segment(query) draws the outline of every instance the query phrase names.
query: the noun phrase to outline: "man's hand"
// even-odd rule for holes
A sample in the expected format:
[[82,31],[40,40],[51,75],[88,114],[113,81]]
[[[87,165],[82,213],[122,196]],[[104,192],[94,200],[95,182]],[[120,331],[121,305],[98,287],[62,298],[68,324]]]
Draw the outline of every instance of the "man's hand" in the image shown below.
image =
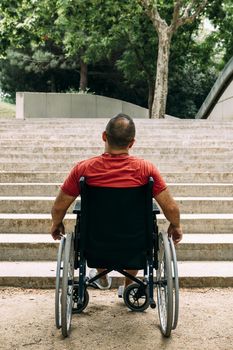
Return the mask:
[[54,240],[59,240],[63,237],[65,233],[65,229],[63,223],[61,223],[57,225],[52,224],[51,230],[51,234]]
[[182,234],[182,229],[181,227],[177,227],[171,224],[170,223],[168,230],[168,236],[171,237],[172,237],[174,244],[176,245],[182,240],[183,232]]
[[76,197],[72,197],[66,194],[61,190],[60,190],[56,198],[53,206],[51,211],[52,219],[52,226],[50,232],[54,240],[60,240],[65,233],[65,231],[64,226],[62,222],[69,207]]

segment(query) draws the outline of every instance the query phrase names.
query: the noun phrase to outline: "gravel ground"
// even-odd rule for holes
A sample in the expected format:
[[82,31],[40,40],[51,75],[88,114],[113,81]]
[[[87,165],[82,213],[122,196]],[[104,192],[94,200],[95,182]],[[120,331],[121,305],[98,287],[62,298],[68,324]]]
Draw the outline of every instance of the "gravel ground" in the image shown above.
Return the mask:
[[155,349],[178,350],[193,350],[198,349],[225,350],[232,349],[233,313],[233,289],[216,289],[180,290],[180,316],[177,328],[169,339],[164,338],[160,333],[158,315],[157,310],[150,309],[142,313],[135,313],[128,310],[117,296],[116,290],[106,291],[90,290],[90,302],[85,311],[80,315],[74,315],[72,321],[72,331],[69,338],[63,339],[61,335],[61,331],[56,329],[54,323],[54,290],[27,290],[11,288],[1,288],[0,293],[0,318],[1,322],[0,337],[0,349],[7,350],[25,349],[40,350],[96,350],[126,349],[139,350]]

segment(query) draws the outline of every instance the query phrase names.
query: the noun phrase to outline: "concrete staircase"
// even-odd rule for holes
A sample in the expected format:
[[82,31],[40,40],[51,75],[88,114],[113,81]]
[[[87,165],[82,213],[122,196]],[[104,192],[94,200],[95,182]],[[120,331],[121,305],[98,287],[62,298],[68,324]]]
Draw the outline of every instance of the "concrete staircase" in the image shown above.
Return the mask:
[[[73,165],[80,160],[103,152],[103,144],[101,140],[101,133],[107,121],[106,119],[33,119],[29,120],[2,120],[0,126],[0,286],[53,287],[56,265],[57,243],[48,235],[51,222],[50,212],[53,201],[60,185]],[[184,239],[177,249],[179,263],[180,285],[190,287],[213,286],[233,286],[233,122],[213,122],[201,120],[156,120],[136,119],[137,140],[132,153],[155,163],[162,173],[181,208],[183,229],[185,234]],[[71,210],[65,218],[67,231],[72,230],[74,226],[74,216]],[[162,213],[158,217],[160,227],[166,229],[167,223]],[[117,274],[113,274],[115,286],[122,282]]]

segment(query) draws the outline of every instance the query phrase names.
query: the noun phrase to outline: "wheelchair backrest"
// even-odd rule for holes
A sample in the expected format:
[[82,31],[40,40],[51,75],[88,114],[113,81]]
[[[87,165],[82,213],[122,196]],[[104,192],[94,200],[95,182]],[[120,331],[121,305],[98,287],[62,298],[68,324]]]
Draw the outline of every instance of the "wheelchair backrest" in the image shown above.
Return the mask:
[[126,188],[93,187],[86,184],[83,177],[80,182],[81,190],[81,211],[80,234],[80,243],[81,249],[90,267],[139,269],[144,268],[149,253],[152,246],[153,218],[152,213],[152,192],[153,180],[150,180],[146,185],[138,187]]

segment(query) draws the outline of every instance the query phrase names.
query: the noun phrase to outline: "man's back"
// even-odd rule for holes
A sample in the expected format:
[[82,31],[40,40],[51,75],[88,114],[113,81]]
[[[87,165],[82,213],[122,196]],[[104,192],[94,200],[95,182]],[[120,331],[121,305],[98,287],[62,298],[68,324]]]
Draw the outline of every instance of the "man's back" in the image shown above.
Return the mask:
[[149,178],[153,177],[154,181],[153,196],[157,195],[165,189],[166,185],[159,172],[152,163],[125,153],[116,155],[108,153],[101,154],[102,155],[88,159],[77,164],[73,169],[65,181],[61,188],[63,192],[74,197],[79,195],[80,191],[79,184],[79,179],[83,176],[85,177],[87,184],[94,186],[102,187],[123,188],[136,187],[144,185],[148,182]]

